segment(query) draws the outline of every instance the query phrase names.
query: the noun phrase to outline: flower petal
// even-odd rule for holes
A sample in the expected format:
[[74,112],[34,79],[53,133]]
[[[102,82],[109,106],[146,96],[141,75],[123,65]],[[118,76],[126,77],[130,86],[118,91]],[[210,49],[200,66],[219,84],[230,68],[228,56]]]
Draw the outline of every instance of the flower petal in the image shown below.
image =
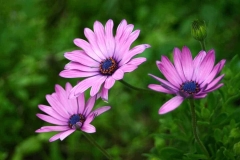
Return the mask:
[[200,65],[201,64],[203,60],[206,55],[206,52],[204,51],[200,51],[196,57],[195,57],[193,61],[193,65],[194,71],[192,79],[193,81],[197,81],[196,80],[198,76]]
[[154,78],[163,84],[162,86],[165,88],[167,88],[173,92],[176,92],[174,93],[178,92],[179,88],[176,87],[167,81],[164,80],[158,77],[151,74],[148,75]]
[[196,80],[200,83],[204,82],[203,81],[210,73],[211,72],[214,65],[215,58],[215,54],[214,50],[210,50],[205,57],[200,65],[199,70],[198,76]]
[[176,70],[172,63],[170,61],[166,56],[162,56],[161,60],[162,60],[161,62],[157,64],[159,68],[162,73],[166,78],[169,82],[171,82],[174,86],[179,87],[182,83],[183,82],[179,76],[179,75]]
[[66,121],[66,118],[65,118],[60,115],[51,107],[44,105],[38,105],[39,109],[41,110],[50,116],[52,116],[52,117],[61,121]]
[[61,141],[64,140],[64,139],[75,131],[75,129],[72,129],[68,130],[64,132],[60,135],[60,139]]
[[103,101],[108,102],[108,90],[110,89],[106,89],[104,86],[99,94],[98,92],[97,98],[101,97]]
[[94,26],[94,32],[97,38],[97,42],[100,49],[103,55],[107,58],[109,58],[109,57],[106,46],[105,41],[104,27],[103,27],[102,23],[98,22],[100,21],[95,21]]
[[125,64],[134,56],[143,52],[145,49],[150,47],[150,45],[146,44],[143,44],[136,46],[130,50],[129,49],[128,53],[124,54],[124,56],[120,62],[119,61],[119,66],[121,66]]
[[98,44],[97,40],[98,41],[97,37],[94,32],[90,29],[89,28],[85,28],[84,31],[84,33],[90,44],[92,49],[97,56],[101,59],[104,60],[106,58],[104,54],[102,53],[100,48],[99,48]]
[[87,133],[92,133],[96,132],[96,129],[93,125],[89,124],[84,124],[82,128],[80,129],[83,131]]
[[176,48],[174,48],[173,55],[174,64],[177,72],[182,81],[185,82],[186,80],[185,76],[184,75],[182,66],[181,61],[181,53],[180,49]]
[[212,87],[216,86],[216,84],[220,82],[224,76],[224,75],[225,74],[221,75],[216,78],[209,84],[208,85],[206,89],[207,90],[211,89]]
[[49,142],[52,142],[60,138],[60,135],[63,133],[61,132],[53,136],[49,139]]
[[104,106],[102,107],[101,107],[93,111],[91,114],[93,114],[97,116],[98,116],[107,111],[112,108],[109,106]]
[[141,64],[146,61],[146,58],[144,57],[138,57],[140,58],[135,58],[131,60],[126,64],[130,65],[134,65],[137,66]]
[[168,90],[160,85],[156,84],[149,84],[148,87],[149,88],[155,91],[160,92],[171,94],[175,94],[176,93],[170,90]]
[[83,49],[86,53],[88,56],[97,61],[100,62],[102,61],[96,54],[92,49],[90,44],[86,41],[82,39],[78,38],[74,39],[74,44],[79,47]]
[[90,97],[87,102],[86,105],[84,113],[86,116],[90,114],[89,113],[93,110],[92,109],[94,106],[96,100],[96,96],[92,96],[94,97]]
[[91,97],[92,96],[96,95],[99,91],[101,86],[104,82],[106,80],[107,76],[101,76],[100,78],[95,81],[94,86],[93,84],[90,92]]
[[124,73],[127,72],[131,72],[138,68],[138,66],[134,65],[130,65],[126,64],[120,67],[120,68]]
[[69,126],[65,125],[67,126],[44,126],[34,132],[40,133],[45,132],[60,131],[64,131],[69,130]]
[[112,29],[113,31],[113,22],[110,18],[110,20],[108,20],[105,26],[105,38],[106,36],[105,42],[107,50],[108,56],[111,57],[112,57],[115,49],[115,40],[113,36]]
[[182,66],[185,77],[188,81],[191,81],[192,80],[193,70],[193,62],[191,53],[189,49],[185,46],[184,46],[182,50]]
[[180,106],[181,103],[183,102],[184,98],[180,96],[175,96],[175,97],[171,99],[164,104],[163,105],[159,110],[159,114],[164,114],[169,112],[175,109]]
[[98,76],[94,76],[83,80],[76,85],[71,91],[71,92],[69,96],[69,98],[73,98],[76,97],[81,93],[82,93],[89,88],[94,85],[96,80],[102,77],[102,75],[96,75]]
[[67,125],[67,120],[65,121],[61,121],[54,118],[53,117],[42,114],[38,114],[40,113],[36,114],[36,116],[43,120],[44,121],[45,121],[52,124],[59,125]]
[[84,93],[80,93],[77,98],[77,104],[78,104],[76,109],[75,110],[76,112],[74,113],[81,113],[82,114],[84,112],[85,108],[85,98]]
[[71,61],[70,63],[69,61],[69,63],[65,65],[64,69],[67,70],[77,70],[81,71],[90,72],[99,71],[99,67],[91,67],[80,64],[81,63]]
[[100,63],[97,61],[96,61],[87,55],[84,51],[80,50],[76,50],[74,51],[65,53],[64,56],[68,59],[72,61],[77,62],[86,66],[93,67],[99,67]]
[[123,78],[124,74],[124,73],[121,69],[117,69],[112,76],[115,80],[119,80]]
[[115,81],[115,79],[110,76],[106,79],[104,86],[104,88],[109,89],[114,85]]
[[63,117],[68,117],[69,115],[69,113],[67,111],[62,105],[59,101],[60,100],[56,100],[53,95],[57,96],[56,95],[56,94],[53,93],[52,95],[46,95],[46,98],[48,102],[55,111]]

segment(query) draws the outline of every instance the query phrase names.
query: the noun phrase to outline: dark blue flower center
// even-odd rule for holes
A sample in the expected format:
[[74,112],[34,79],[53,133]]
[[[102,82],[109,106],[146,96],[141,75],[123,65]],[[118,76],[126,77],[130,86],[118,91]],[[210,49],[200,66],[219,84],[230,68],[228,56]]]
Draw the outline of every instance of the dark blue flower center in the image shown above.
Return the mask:
[[200,91],[199,84],[194,81],[187,81],[189,82],[185,82],[181,85],[180,86],[180,90],[183,92],[187,93],[191,95],[199,92]]
[[100,64],[100,70],[101,74],[106,75],[111,75],[116,71],[117,67],[117,63],[113,58],[109,58],[105,60],[103,60]]
[[72,128],[76,129],[81,128],[83,124],[86,119],[85,116],[84,116],[81,114],[75,114],[71,116],[68,122],[69,127]]

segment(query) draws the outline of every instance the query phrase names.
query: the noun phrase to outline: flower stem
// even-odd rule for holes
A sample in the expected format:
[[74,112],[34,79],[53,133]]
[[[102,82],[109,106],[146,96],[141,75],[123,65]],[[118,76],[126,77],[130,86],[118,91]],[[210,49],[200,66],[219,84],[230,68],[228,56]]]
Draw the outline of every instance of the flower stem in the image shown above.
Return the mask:
[[92,137],[92,136],[86,133],[82,132],[83,134],[90,142],[91,143],[99,149],[106,157],[110,160],[112,159],[110,155],[108,154],[106,150],[101,147]]
[[140,91],[151,91],[153,90],[146,89],[135,87],[131,85],[123,80],[120,80],[121,83],[132,89]]
[[199,137],[197,133],[197,130],[196,117],[194,102],[194,100],[192,99],[190,99],[190,105],[192,117],[192,123],[193,133],[196,140],[202,150],[206,155],[209,159],[209,154],[207,150],[202,142]]
[[201,46],[202,50],[206,51],[205,41],[203,40],[201,41],[199,41]]

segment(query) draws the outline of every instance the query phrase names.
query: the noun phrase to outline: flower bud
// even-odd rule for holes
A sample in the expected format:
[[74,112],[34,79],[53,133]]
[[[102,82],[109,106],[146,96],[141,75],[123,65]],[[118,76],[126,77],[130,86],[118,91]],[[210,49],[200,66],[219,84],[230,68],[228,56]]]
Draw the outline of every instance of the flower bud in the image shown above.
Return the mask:
[[194,20],[192,23],[191,33],[194,38],[199,41],[203,41],[206,37],[207,36],[206,25],[204,21],[202,20]]

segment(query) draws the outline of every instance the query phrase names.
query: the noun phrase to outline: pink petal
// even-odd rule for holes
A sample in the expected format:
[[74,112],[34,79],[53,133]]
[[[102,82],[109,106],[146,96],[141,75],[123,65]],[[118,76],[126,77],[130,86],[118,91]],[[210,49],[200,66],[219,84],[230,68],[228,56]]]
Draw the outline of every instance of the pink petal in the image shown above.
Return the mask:
[[65,125],[67,126],[46,126],[42,127],[39,129],[34,132],[40,133],[45,132],[60,131],[64,131],[69,130],[69,126]]
[[53,94],[51,95],[46,95],[46,98],[48,102],[54,110],[58,113],[63,117],[68,117],[69,115],[67,111],[66,110],[59,101],[60,100],[56,100],[56,97],[55,99],[53,95],[55,95]]
[[87,117],[84,123],[85,125],[88,124],[90,124],[95,118],[97,116],[91,113],[87,116]]
[[124,18],[124,21],[123,19],[119,25],[118,25],[115,38],[117,40],[119,40],[123,33],[123,32],[127,26],[127,22]]
[[84,113],[86,115],[88,115],[91,111],[94,106],[96,100],[96,96],[92,96],[94,97],[90,97],[87,102],[86,105],[86,106]]
[[66,100],[67,98],[69,105],[70,103],[72,113],[70,114],[74,114],[78,113],[78,105],[77,98],[69,99],[70,92],[72,89],[72,87],[70,83],[66,83],[65,87],[67,95],[67,96]]
[[113,22],[111,19],[107,21],[105,28],[105,33],[106,37],[105,41],[108,55],[110,57],[112,57],[115,49],[115,40],[113,36],[112,29],[113,31]]
[[166,56],[162,56],[161,61],[162,59],[162,62],[158,64],[160,70],[167,79],[170,82],[177,87],[179,87],[182,83],[183,82],[179,76],[179,75],[176,70],[172,63],[170,61]]
[[193,62],[191,53],[189,49],[185,46],[184,46],[182,50],[182,66],[185,77],[188,81],[192,80],[193,70]]
[[150,47],[151,46],[147,44],[144,44],[136,46],[129,51],[127,52],[129,53],[124,54],[124,56],[120,62],[119,61],[119,66],[121,66],[125,64],[134,56],[143,52],[145,49]]
[[166,88],[170,88],[168,89],[171,90],[171,91],[176,93],[177,91],[178,93],[179,88],[176,87],[167,81],[164,80],[151,74],[149,74],[150,76],[154,78],[160,82],[165,86],[162,87]]
[[200,83],[204,82],[203,81],[209,74],[211,72],[214,65],[215,58],[215,54],[214,50],[210,50],[205,57],[200,65],[199,70],[199,72],[197,76],[198,76],[197,79],[198,82]]
[[64,109],[66,109],[68,113],[73,114],[77,112],[74,112],[73,106],[71,104],[68,98],[68,95],[67,95],[65,90],[59,85],[55,85],[55,89],[57,98],[55,99],[59,100],[59,101],[62,105]]
[[131,72],[138,68],[138,66],[134,65],[130,65],[126,64],[122,66],[118,69],[121,69],[124,73],[127,72]]
[[65,65],[64,69],[67,70],[77,70],[81,71],[90,72],[99,71],[99,67],[91,67],[80,64],[81,63],[71,61],[70,63],[69,61],[69,63]]
[[60,138],[60,135],[63,133],[61,132],[53,136],[49,139],[49,142],[52,142]]
[[109,89],[114,85],[115,81],[115,79],[110,76],[106,79],[104,86],[104,88]]
[[194,71],[192,79],[194,82],[197,78],[199,73],[200,64],[201,64],[203,60],[206,55],[206,52],[204,51],[200,51],[196,57],[195,57],[193,61],[193,65]]
[[72,61],[77,62],[86,66],[93,67],[99,67],[100,63],[99,62],[94,60],[85,53],[84,51],[80,50],[76,50],[74,51],[65,53],[64,56],[68,59]]
[[68,130],[64,132],[60,135],[60,140],[64,140],[64,139],[75,131],[75,129],[71,129],[69,130]]
[[38,105],[39,109],[42,110],[42,111],[56,119],[60,120],[61,121],[66,121],[66,118],[65,118],[60,115],[51,107],[44,105]]
[[108,100],[108,88],[107,90],[104,86],[101,91],[101,93],[99,93],[99,95],[102,99],[103,101],[107,102]]
[[96,129],[93,125],[89,124],[84,124],[82,128],[80,129],[83,131],[87,133],[92,133],[96,132]]
[[215,90],[216,90],[224,85],[223,83],[216,85],[209,89],[204,92],[211,92]]
[[217,74],[218,72],[219,74],[219,70],[221,66],[221,65],[219,62],[213,69],[210,74],[206,77],[205,78],[204,82],[200,84],[202,85],[200,85],[201,87],[206,85],[207,84],[211,83],[211,82],[213,79]]
[[93,31],[88,28],[85,28],[84,31],[84,33],[86,37],[90,43],[91,47],[94,52],[100,59],[104,60],[106,58],[104,54],[102,53],[100,48],[99,48],[98,44],[97,40],[98,41],[97,37]]
[[175,109],[183,102],[184,98],[180,96],[175,96],[175,97],[171,99],[164,104],[163,105],[159,110],[159,114],[164,114],[169,112]]
[[225,74],[221,75],[213,80],[210,84],[209,83],[206,89],[207,90],[211,89],[213,87],[218,83],[221,81],[224,76],[224,75]]
[[202,94],[200,95],[195,95],[194,98],[199,99],[204,98],[208,95],[206,94]]
[[94,32],[97,38],[97,42],[99,47],[101,51],[104,56],[104,57],[109,58],[109,57],[106,46],[105,41],[104,28],[102,24],[98,21],[97,20],[94,24]]
[[87,77],[94,76],[99,74],[99,72],[95,71],[97,72],[87,72],[76,70],[65,70],[61,71],[59,75],[62,77],[67,78],[78,78]]
[[44,121],[49,122],[47,123],[51,123],[57,125],[67,125],[67,121],[61,121],[54,118],[53,117],[42,114],[37,114],[35,115]]
[[[112,108],[109,106],[104,106],[102,107],[101,107],[93,111],[91,114],[93,114],[97,116],[98,116],[107,111]],[[91,122],[90,121],[90,123],[91,123]]]
[[218,75],[219,71],[220,73],[226,61],[225,59],[222,60],[218,63],[220,63],[220,67],[218,73],[217,73]]
[[78,103],[77,108],[75,113],[81,113],[82,114],[84,112],[85,108],[85,98],[84,93],[80,93],[77,98],[77,105]]
[[148,87],[149,88],[155,91],[160,92],[171,94],[175,94],[176,93],[170,90],[168,90],[160,85],[154,84],[149,84]]
[[146,61],[146,58],[142,57],[138,57],[140,58],[135,58],[131,60],[126,64],[130,65],[134,65],[137,66],[141,64]]
[[100,78],[95,81],[94,86],[93,84],[90,92],[91,97],[92,96],[96,95],[99,91],[101,86],[104,82],[106,80],[107,76],[101,76]]
[[124,74],[124,73],[121,69],[117,69],[112,76],[115,80],[119,80],[123,78]]
[[102,61],[96,54],[92,49],[90,44],[86,41],[82,39],[77,38],[75,39],[74,40],[74,44],[81,48],[86,52],[88,56],[97,61],[100,62]]
[[89,88],[95,84],[95,81],[102,77],[102,75],[99,75],[85,79],[80,82],[72,89],[70,94],[69,97],[69,98],[73,98],[76,97],[81,93],[82,93]]
[[185,76],[184,75],[182,66],[181,61],[182,61],[181,56],[181,52],[178,48],[174,48],[174,52],[173,50],[174,56],[173,54],[174,59],[173,57],[175,67],[178,74],[182,81],[185,82],[186,80]]

